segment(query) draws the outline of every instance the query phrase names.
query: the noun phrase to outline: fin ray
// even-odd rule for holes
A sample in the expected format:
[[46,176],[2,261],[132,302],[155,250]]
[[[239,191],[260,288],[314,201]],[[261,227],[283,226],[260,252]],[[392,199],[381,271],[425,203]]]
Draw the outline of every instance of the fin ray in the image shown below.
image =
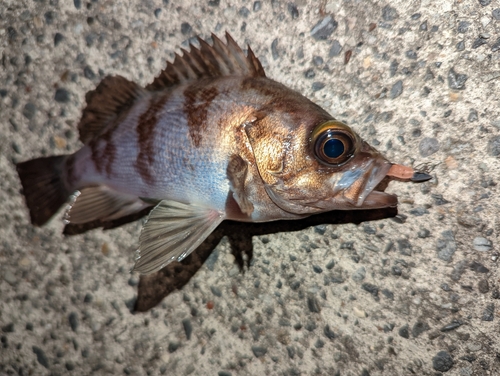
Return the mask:
[[43,157],[19,163],[15,166],[21,181],[23,191],[30,214],[31,222],[33,225],[40,226],[46,223],[59,209],[68,199],[71,193],[66,186],[62,176],[63,166],[67,156],[61,156]]
[[187,204],[166,200],[162,200],[151,212],[142,230],[139,240],[138,256],[133,270],[143,274],[148,274],[159,270],[172,261],[180,261],[197,248],[213,231],[224,219],[223,213],[213,209],[193,204]]
[[166,68],[156,77],[152,83],[146,86],[146,90],[159,90],[197,79],[208,77],[216,77],[232,75],[237,75],[253,77],[265,77],[265,73],[263,67],[250,48],[248,48],[247,56],[230,35],[226,31],[226,43],[222,42],[215,34],[211,35],[213,45],[211,45],[199,37],[197,38],[200,45],[199,49],[190,43],[190,52],[181,49],[182,55],[176,54],[173,62],[167,62]]
[[98,220],[103,221],[112,221],[132,214],[142,210],[149,205],[137,197],[117,192],[105,186],[94,186],[84,188],[73,195],[73,202],[68,206],[65,217],[65,220],[72,224],[84,224]]
[[102,134],[111,123],[122,113],[130,108],[136,100],[144,94],[145,90],[135,83],[120,76],[106,76],[99,84],[96,88],[86,94],[87,107],[83,110],[81,119],[78,125],[80,140],[85,144]]

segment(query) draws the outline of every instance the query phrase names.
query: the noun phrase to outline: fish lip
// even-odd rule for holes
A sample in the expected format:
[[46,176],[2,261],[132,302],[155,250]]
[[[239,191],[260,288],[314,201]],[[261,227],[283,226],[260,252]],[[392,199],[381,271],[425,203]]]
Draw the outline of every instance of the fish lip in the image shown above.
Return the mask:
[[367,173],[368,177],[360,195],[355,203],[356,207],[363,208],[373,208],[373,209],[397,206],[398,202],[397,195],[386,193],[382,190],[378,190],[377,187],[386,177],[393,163],[391,163],[384,159],[379,163],[373,162]]
[[368,194],[365,199],[363,203],[362,208],[378,209],[390,207],[397,207],[398,203],[398,199],[396,195],[387,193],[380,191],[374,190]]

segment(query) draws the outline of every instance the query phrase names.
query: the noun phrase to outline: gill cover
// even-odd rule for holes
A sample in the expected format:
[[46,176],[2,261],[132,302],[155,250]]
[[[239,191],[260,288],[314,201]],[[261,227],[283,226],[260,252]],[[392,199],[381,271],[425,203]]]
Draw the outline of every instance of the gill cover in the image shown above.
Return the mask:
[[288,212],[298,214],[303,214],[310,213],[301,205],[295,204],[284,197],[287,193],[286,181],[289,177],[289,165],[293,162],[293,153],[297,150],[296,139],[292,134],[293,130],[285,126],[277,120],[263,114],[245,125],[245,131],[251,146],[259,174],[269,197],[280,208]]

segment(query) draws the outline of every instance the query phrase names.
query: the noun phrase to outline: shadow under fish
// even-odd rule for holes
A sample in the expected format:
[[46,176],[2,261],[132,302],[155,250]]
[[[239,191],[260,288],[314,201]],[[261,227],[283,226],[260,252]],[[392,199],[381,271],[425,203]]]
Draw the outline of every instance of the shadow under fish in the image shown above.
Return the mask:
[[232,252],[241,271],[244,271],[245,258],[242,254],[246,254],[247,265],[249,265],[253,255],[252,237],[285,232],[294,232],[303,230],[309,227],[325,224],[343,224],[350,223],[359,224],[366,221],[371,221],[394,217],[398,214],[396,206],[382,209],[347,211],[335,211],[318,214],[299,220],[284,220],[265,223],[244,223],[233,221],[226,221],[220,224],[216,230],[190,255],[180,262],[173,262],[154,274],[140,276],[136,301],[132,312],[146,312],[158,305],[164,298],[174,291],[183,288],[202,266],[223,237],[227,236]]

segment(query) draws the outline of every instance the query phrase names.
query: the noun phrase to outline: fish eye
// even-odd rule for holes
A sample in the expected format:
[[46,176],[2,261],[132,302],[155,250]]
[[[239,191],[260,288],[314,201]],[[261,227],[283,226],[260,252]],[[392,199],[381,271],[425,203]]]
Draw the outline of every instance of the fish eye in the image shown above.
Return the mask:
[[348,161],[353,156],[355,141],[353,135],[344,124],[336,122],[327,122],[320,125],[312,132],[311,142],[313,143],[315,157],[321,162],[328,165],[337,166],[341,165]]

